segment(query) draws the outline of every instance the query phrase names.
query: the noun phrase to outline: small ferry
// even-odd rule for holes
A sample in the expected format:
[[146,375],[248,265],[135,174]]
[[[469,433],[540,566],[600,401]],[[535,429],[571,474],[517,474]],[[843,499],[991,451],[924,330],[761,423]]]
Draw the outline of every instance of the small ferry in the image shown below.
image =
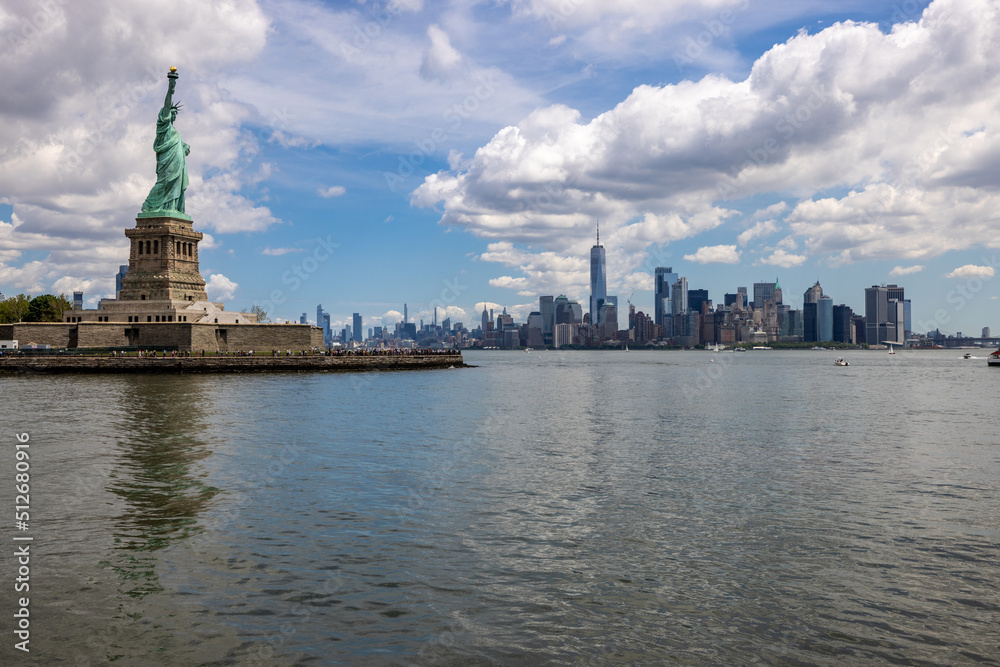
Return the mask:
[[751,349],[756,350],[772,350],[772,347],[768,346],[755,346]]
[[1000,348],[998,350],[990,354],[987,359],[988,363],[988,366],[995,366],[1000,367]]

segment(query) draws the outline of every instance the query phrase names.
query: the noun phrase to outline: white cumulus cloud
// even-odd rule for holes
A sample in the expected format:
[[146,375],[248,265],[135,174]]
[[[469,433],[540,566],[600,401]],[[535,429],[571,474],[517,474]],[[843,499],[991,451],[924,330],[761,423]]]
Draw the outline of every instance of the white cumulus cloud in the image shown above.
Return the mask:
[[[113,276],[129,256],[123,230],[134,225],[134,218],[156,178],[152,146],[157,114],[166,90],[168,66],[177,65],[180,75],[174,100],[185,103],[175,125],[190,148],[188,208],[198,227],[217,231],[261,229],[278,221],[252,198],[257,170],[248,168],[255,155],[254,141],[240,127],[253,113],[252,106],[236,100],[217,84],[217,71],[257,58],[265,44],[270,22],[255,0],[204,1],[178,0],[168,6],[124,0],[92,0],[87,2],[5,3],[4,57],[0,59],[0,77],[13,92],[0,106],[0,179],[3,202],[12,206],[20,224],[12,244],[2,247],[45,252],[43,275],[8,255],[0,257],[0,276],[8,270],[19,275],[12,283],[48,289],[59,279],[95,281],[91,289],[113,294]],[[214,174],[212,195],[203,190],[206,172]]]
[[994,267],[973,265],[969,264],[955,269],[943,277],[950,279],[970,279],[974,278],[983,279],[992,278],[995,273]]
[[768,257],[761,259],[762,263],[783,268],[791,268],[803,264],[806,260],[808,256],[790,253],[779,247]]
[[447,79],[458,68],[462,61],[462,56],[452,45],[447,34],[438,25],[432,25],[428,27],[427,35],[431,43],[424,53],[420,71],[422,76],[427,79]]
[[756,223],[751,227],[743,232],[737,237],[738,243],[741,247],[745,247],[749,242],[757,238],[771,234],[777,231],[777,226],[773,220],[765,220]]
[[914,265],[909,267],[897,266],[890,271],[890,276],[902,276],[909,275],[921,272],[925,267],[922,265]]
[[346,189],[342,186],[330,186],[325,188],[319,188],[317,192],[322,198],[330,198],[342,196],[346,193]]
[[[750,217],[784,215],[784,222],[805,253],[774,252],[761,262],[786,267],[800,265],[812,257],[832,264],[885,259],[922,259],[992,241],[1000,224],[1000,190],[994,177],[1000,164],[1000,125],[989,121],[1000,102],[1000,5],[994,0],[934,0],[918,22],[902,23],[885,32],[874,24],[840,22],[814,34],[802,33],[762,54],[743,81],[714,75],[670,85],[636,87],[621,103],[589,119],[563,104],[544,107],[500,131],[463,164],[430,176],[412,194],[414,205],[441,208],[441,225],[463,229],[492,243],[508,243],[521,257],[518,266],[531,264],[528,255],[586,256],[598,218],[606,248],[617,250],[616,265],[626,274],[641,266],[652,247],[700,235],[737,217],[726,202],[761,196],[798,201],[789,212],[780,201]],[[581,2],[564,23],[583,25],[621,12],[618,5]],[[522,15],[539,18],[556,9],[557,0],[526,0],[513,4]],[[772,231],[766,221],[742,231],[741,247]],[[550,284],[582,284],[558,271],[550,276]],[[656,21],[666,20],[646,3]]]
[[206,282],[206,291],[211,301],[220,301],[224,302],[233,300],[239,284],[231,280],[222,274],[212,274]]
[[685,260],[701,264],[714,263],[737,264],[740,260],[741,252],[737,250],[735,245],[718,245],[701,247],[693,254],[684,255]]

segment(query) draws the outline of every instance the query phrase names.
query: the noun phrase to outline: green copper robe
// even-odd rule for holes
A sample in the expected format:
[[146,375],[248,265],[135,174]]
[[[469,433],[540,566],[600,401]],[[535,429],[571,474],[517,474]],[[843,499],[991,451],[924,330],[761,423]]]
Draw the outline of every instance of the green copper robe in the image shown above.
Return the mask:
[[191,148],[182,141],[179,133],[173,126],[171,108],[162,108],[158,116],[157,129],[153,147],[157,158],[156,172],[157,176],[156,182],[142,206],[142,212],[163,211],[173,211],[184,213],[184,194],[188,184],[188,175],[185,157]]

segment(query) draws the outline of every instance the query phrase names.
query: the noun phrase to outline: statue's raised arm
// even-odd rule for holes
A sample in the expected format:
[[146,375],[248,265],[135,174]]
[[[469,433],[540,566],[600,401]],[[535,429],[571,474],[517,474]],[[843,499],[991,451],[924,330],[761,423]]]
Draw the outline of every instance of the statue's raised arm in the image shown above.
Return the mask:
[[175,67],[171,67],[168,77],[168,87],[163,106],[159,113],[156,126],[156,136],[153,146],[156,156],[156,182],[142,206],[142,213],[163,212],[185,213],[184,195],[189,182],[185,159],[191,148],[182,141],[179,132],[173,127],[181,105],[172,102],[178,76]]
[[173,105],[172,99],[176,86],[178,75],[175,68],[171,68],[171,71],[167,74],[168,82],[168,87],[164,102],[163,108],[161,110],[161,114],[169,111]]

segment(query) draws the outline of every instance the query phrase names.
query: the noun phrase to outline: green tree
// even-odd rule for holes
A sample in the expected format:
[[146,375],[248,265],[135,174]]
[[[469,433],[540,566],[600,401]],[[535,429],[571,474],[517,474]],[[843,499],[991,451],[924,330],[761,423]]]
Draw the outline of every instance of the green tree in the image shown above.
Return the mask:
[[271,321],[268,316],[268,313],[259,305],[254,305],[243,312],[257,315],[257,323],[268,323]]
[[22,322],[27,315],[31,298],[23,293],[16,296],[10,297],[0,302],[0,324],[5,324]]
[[56,296],[49,294],[44,294],[31,299],[24,321],[29,322],[62,322],[64,310],[72,310],[72,304],[66,299],[64,295]]

